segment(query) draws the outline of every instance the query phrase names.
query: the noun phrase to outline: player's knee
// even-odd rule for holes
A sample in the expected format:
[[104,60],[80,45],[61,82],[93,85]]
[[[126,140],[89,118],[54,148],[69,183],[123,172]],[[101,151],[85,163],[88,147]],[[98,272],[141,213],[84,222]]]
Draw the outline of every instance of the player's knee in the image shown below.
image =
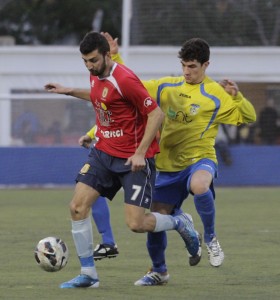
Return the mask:
[[209,172],[205,170],[198,170],[192,175],[191,179],[190,186],[192,193],[196,195],[199,194],[203,194],[207,192],[210,186],[213,179],[212,174]]
[[80,205],[80,204],[74,201],[72,201],[69,206],[70,210],[71,216],[75,218],[77,217],[80,218],[85,218],[87,214],[87,210],[88,211],[84,205]]
[[208,181],[204,180],[196,179],[192,181],[191,185],[191,189],[193,193],[193,194],[197,195],[199,194],[203,194],[207,192],[209,188],[209,185]]
[[70,201],[69,208],[72,216],[73,215],[77,214],[81,211],[80,210],[76,203],[72,201],[71,203]]

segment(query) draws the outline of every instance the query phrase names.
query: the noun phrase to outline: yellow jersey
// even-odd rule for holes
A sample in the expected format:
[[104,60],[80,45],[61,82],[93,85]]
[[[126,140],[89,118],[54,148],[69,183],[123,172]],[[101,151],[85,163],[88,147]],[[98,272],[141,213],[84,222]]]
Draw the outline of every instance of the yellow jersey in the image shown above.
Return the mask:
[[165,114],[165,119],[162,126],[160,142],[160,152],[156,158],[156,165],[158,170],[168,172],[180,171],[202,159],[207,158],[217,162],[214,146],[219,124],[221,123],[237,125],[256,121],[256,114],[254,108],[250,102],[239,92],[237,96],[233,97],[226,92],[217,82],[206,76],[201,84],[187,84],[183,76],[178,77],[167,77],[156,80],[142,81],[152,98],[154,98]]

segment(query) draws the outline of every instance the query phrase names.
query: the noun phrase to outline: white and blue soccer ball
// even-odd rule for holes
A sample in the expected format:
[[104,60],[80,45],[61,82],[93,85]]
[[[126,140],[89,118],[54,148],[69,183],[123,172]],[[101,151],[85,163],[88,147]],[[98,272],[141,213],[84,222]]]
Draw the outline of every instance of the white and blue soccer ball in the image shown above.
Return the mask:
[[48,272],[55,272],[60,270],[64,268],[68,262],[69,256],[69,252],[66,243],[59,238],[55,237],[46,237],[38,242],[34,252],[36,262],[42,269]]

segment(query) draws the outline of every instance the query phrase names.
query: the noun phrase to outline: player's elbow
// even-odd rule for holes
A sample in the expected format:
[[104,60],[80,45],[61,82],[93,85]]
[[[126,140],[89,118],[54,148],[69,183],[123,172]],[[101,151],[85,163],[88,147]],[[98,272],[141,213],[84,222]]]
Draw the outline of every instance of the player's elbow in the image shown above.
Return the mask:
[[165,115],[161,109],[162,108],[158,107],[152,111],[148,116],[154,120],[157,120],[157,122],[160,126],[161,125],[164,119]]

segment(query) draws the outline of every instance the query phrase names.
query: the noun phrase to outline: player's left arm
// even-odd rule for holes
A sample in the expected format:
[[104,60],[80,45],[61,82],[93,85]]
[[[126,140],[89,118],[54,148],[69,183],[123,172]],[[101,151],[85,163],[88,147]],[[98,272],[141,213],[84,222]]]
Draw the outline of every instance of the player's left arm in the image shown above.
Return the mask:
[[218,82],[231,97],[237,107],[238,111],[240,114],[240,119],[239,123],[252,123],[256,121],[256,112],[254,107],[250,101],[246,99],[240,91],[238,86],[234,81],[227,79],[222,80],[224,81]]
[[125,78],[125,80],[119,81],[119,86],[123,96],[125,100],[131,103],[137,109],[139,114],[143,115],[143,118],[147,118],[146,124],[143,136],[136,149],[134,155],[128,158],[126,164],[131,164],[132,171],[138,171],[144,168],[146,165],[145,157],[148,150],[155,138],[164,118],[164,114],[160,108],[147,91],[138,77],[133,74],[130,76]]
[[244,97],[241,92],[238,92],[237,96],[233,98],[236,104],[237,102],[237,106],[242,116],[243,122],[244,123],[252,123],[256,121],[256,112],[254,107],[251,102]]
[[148,116],[147,124],[146,126],[144,135],[141,142],[138,147],[135,153],[138,154],[146,156],[145,155],[149,147],[156,136],[162,123],[164,118],[164,114],[161,109],[158,106],[146,116]]
[[164,114],[161,109],[157,106],[156,108],[149,113],[148,112],[148,117],[144,135],[138,147],[135,152],[135,154],[128,158],[127,162],[126,163],[127,165],[131,164],[131,167],[132,171],[138,171],[142,169],[146,166],[145,157],[146,153],[152,142],[156,136],[162,123],[164,118]]

